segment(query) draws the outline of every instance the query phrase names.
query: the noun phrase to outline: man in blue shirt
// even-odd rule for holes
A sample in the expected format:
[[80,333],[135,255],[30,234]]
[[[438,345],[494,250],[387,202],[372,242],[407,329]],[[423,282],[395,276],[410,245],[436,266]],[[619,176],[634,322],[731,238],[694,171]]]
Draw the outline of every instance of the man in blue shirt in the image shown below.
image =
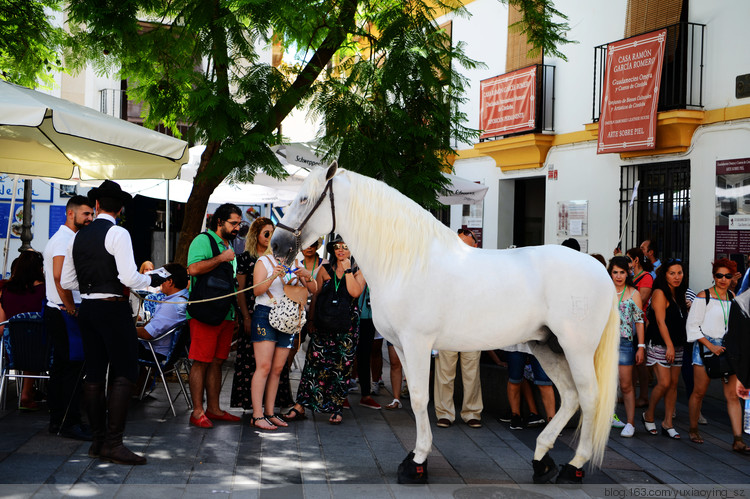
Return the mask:
[[[186,303],[178,303],[188,301],[188,293],[187,288],[188,278],[186,268],[177,263],[171,263],[164,266],[165,270],[170,273],[170,277],[161,285],[162,292],[167,295],[163,302],[178,302],[177,304],[165,303],[158,303],[150,321],[143,327],[138,327],[137,332],[140,339],[149,340],[163,334],[186,319]],[[173,336],[169,335],[152,344],[157,355],[162,360],[168,355]],[[140,352],[139,357],[147,359],[151,358],[150,350],[141,342],[139,348]]]

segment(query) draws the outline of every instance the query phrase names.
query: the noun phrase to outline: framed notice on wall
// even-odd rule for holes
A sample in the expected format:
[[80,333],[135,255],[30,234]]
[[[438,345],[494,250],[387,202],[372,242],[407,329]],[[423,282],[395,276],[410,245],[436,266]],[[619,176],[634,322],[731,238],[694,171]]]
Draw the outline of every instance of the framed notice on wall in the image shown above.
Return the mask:
[[479,138],[486,138],[536,129],[536,80],[537,66],[533,66],[481,81],[480,92],[480,119],[479,128],[483,131]]
[[666,40],[666,30],[664,29],[609,44],[607,49],[605,79],[602,99],[597,154],[655,149],[656,120],[662,65]]
[[716,162],[715,232],[715,257],[727,257],[737,261],[739,269],[745,269],[744,256],[750,254],[750,157],[741,159],[721,160]]

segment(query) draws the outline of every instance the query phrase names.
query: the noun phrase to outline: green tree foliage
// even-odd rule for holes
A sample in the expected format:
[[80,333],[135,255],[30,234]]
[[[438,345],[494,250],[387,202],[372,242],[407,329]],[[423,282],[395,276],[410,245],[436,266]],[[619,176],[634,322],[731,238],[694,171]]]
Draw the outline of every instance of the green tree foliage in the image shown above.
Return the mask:
[[52,25],[50,16],[45,11],[46,7],[50,13],[59,9],[60,0],[0,0],[0,78],[21,85],[34,88],[38,86],[51,87],[53,82],[52,74],[62,69],[61,56],[66,34],[61,28]]
[[[90,62],[101,72],[117,73],[128,80],[129,98],[144,102],[146,126],[162,123],[176,131],[178,122],[191,125],[192,141],[206,144],[187,208],[175,259],[184,262],[189,243],[198,231],[211,193],[223,179],[251,180],[258,168],[278,178],[285,174],[269,146],[281,141],[280,122],[294,109],[307,107],[325,123],[319,134],[320,141],[344,167],[382,179],[425,206],[433,205],[446,180],[440,174],[453,150],[450,140],[466,141],[477,134],[463,125],[465,118],[457,109],[465,94],[466,81],[459,70],[477,65],[434,22],[437,10],[463,12],[456,0],[209,0],[108,0],[104,1],[70,0],[67,11],[74,41],[69,60],[77,67]],[[546,33],[550,26],[550,0],[504,0],[530,5],[536,12],[524,23],[532,41],[547,48],[561,39]],[[274,66],[264,61],[259,50],[279,41],[288,53],[296,54],[298,63]]]

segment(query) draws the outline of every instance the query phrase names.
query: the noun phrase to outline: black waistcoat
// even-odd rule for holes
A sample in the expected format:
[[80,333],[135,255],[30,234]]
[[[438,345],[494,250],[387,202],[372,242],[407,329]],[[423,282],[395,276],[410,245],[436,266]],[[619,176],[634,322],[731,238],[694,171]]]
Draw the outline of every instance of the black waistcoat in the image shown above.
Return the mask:
[[107,233],[113,226],[112,222],[105,219],[97,219],[79,231],[75,239],[72,252],[79,285],[79,289],[82,294],[99,293],[123,294],[123,287],[118,278],[118,273],[115,258],[105,248],[105,238]]

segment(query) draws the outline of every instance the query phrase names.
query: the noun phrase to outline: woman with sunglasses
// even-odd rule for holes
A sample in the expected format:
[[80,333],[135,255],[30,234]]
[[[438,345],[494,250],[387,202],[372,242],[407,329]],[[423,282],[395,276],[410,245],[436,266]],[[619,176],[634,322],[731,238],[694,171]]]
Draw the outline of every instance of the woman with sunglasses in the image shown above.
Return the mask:
[[[689,415],[690,419],[689,436],[692,442],[702,444],[703,440],[698,430],[698,421],[703,399],[711,381],[707,374],[702,361],[701,347],[717,356],[724,353],[723,339],[727,331],[731,302],[734,296],[730,290],[732,279],[737,270],[735,262],[726,258],[720,258],[713,265],[714,286],[699,293],[690,310],[687,322],[687,340],[695,342],[692,354],[692,362],[694,374],[694,386],[689,401]],[[733,452],[750,453],[750,448],[742,441],[742,410],[735,390],[737,378],[734,374],[728,377],[728,383],[723,383],[723,390],[730,422],[734,437]]]
[[[633,385],[633,364],[642,364],[645,359],[645,341],[642,306],[640,295],[633,285],[633,279],[629,272],[629,258],[621,256],[615,256],[609,261],[608,271],[615,285],[618,298],[618,305],[620,317],[619,377],[619,381],[626,413],[626,423],[621,432],[621,436],[628,438],[634,436],[635,395]],[[633,339],[637,339],[637,348],[634,344]]]
[[[255,304],[255,296],[250,290],[237,294],[238,307],[240,311],[240,329],[241,333],[238,338],[235,366],[230,403],[230,407],[240,407],[245,410],[252,409],[251,381],[256,368],[256,364],[251,339],[251,331],[252,315]],[[269,245],[274,229],[272,221],[265,217],[259,217],[254,220],[248,231],[245,242],[245,251],[237,256],[237,281],[239,290],[245,290],[253,284],[253,269],[259,257],[270,253]],[[281,371],[276,399],[276,406],[287,407],[293,404],[288,369],[286,368]]]
[[[347,392],[347,382],[352,374],[359,327],[359,315],[356,305],[356,300],[364,290],[365,282],[361,272],[352,266],[351,251],[338,235],[334,240],[328,243],[328,251],[334,255],[331,263],[325,264],[320,268],[317,278],[319,292],[314,300],[312,319],[315,324],[315,331],[311,337],[301,378],[298,389],[296,403],[286,416],[287,419],[303,419],[306,407],[321,412],[331,413],[329,424],[339,425],[343,419],[342,414]],[[328,326],[322,321],[323,307],[327,307],[326,311],[337,317],[335,321],[341,326],[333,327]],[[329,321],[334,322],[334,317],[327,315]]]
[[664,397],[665,412],[660,433],[673,439],[679,439],[680,435],[673,426],[672,422],[676,401],[678,384],[683,358],[683,350],[686,340],[687,303],[685,298],[687,286],[682,263],[678,260],[670,259],[662,264],[657,270],[657,276],[654,285],[648,317],[648,324],[646,335],[648,341],[646,361],[647,366],[655,366],[657,384],[652,391],[647,410],[642,415],[642,421],[647,432],[653,435],[658,434],[654,420],[656,404]]

